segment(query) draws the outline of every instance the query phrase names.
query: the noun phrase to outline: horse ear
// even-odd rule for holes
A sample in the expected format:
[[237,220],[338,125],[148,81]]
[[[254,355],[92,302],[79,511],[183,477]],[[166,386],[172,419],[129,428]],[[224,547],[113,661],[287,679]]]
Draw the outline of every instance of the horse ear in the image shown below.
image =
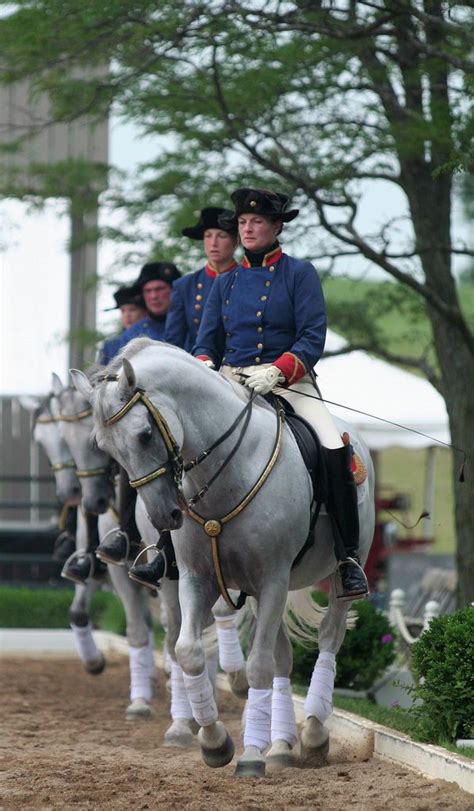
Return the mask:
[[124,357],[123,362],[123,373],[119,377],[118,383],[119,391],[122,396],[128,396],[130,392],[135,390],[136,386],[136,378],[134,370],[132,366],[128,360]]
[[33,396],[25,395],[19,397],[19,401],[21,406],[30,413],[34,413],[39,407],[41,403],[41,399]]
[[70,375],[71,379],[74,386],[83,396],[91,404],[93,393],[93,388],[88,378],[82,371],[74,369],[70,369]]
[[55,397],[59,397],[63,391],[64,387],[61,380],[57,374],[53,372],[52,375],[52,391]]

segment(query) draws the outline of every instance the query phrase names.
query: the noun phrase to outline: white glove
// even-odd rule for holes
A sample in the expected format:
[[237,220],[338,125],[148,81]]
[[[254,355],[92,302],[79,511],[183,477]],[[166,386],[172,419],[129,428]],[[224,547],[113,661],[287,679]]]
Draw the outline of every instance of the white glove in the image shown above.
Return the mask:
[[252,389],[259,394],[266,394],[273,390],[278,384],[285,382],[285,378],[281,371],[277,367],[272,365],[266,368],[259,369],[251,373],[247,378],[245,382],[246,386]]
[[202,358],[198,358],[203,364],[207,366],[211,369],[215,369],[215,365],[214,362],[210,359],[206,359],[206,360]]

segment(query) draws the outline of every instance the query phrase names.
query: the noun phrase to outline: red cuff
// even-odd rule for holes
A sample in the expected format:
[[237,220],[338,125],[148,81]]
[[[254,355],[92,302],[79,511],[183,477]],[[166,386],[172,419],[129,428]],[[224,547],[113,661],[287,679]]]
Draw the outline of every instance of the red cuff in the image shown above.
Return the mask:
[[213,359],[206,355],[199,355],[194,357],[197,359],[204,362],[207,361],[213,361],[211,360]]
[[286,380],[286,385],[290,386],[294,384],[306,374],[306,368],[300,359],[292,353],[286,352],[271,364],[275,366],[282,372]]

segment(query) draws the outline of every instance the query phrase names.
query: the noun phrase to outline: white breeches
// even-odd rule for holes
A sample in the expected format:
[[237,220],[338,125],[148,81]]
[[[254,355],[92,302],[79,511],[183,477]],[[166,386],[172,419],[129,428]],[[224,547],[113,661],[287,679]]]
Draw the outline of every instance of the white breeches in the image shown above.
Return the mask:
[[[290,390],[277,386],[274,391],[288,401],[297,413],[309,422],[316,432],[322,445],[329,449],[343,448],[343,442],[332,416],[324,403],[318,399],[313,399],[318,396],[309,375],[305,375],[297,383],[292,385]],[[262,364],[246,367],[232,367],[225,365],[219,370],[223,375],[234,381],[241,382],[241,374],[247,375],[259,369],[266,368],[272,364]]]

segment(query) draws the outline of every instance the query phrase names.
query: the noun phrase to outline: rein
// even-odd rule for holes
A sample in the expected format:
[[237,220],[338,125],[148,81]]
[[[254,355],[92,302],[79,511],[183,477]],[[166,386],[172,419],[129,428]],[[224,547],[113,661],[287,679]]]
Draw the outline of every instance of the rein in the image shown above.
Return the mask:
[[[255,393],[253,394],[232,425],[206,451],[202,452],[189,462],[184,464],[180,449],[162,414],[150,399],[144,390],[137,387],[134,393],[121,409],[103,422],[105,427],[110,427],[123,418],[137,403],[142,402],[152,417],[166,446],[168,454],[168,461],[165,465],[138,479],[129,482],[133,488],[138,488],[169,472],[173,475],[174,482],[180,493],[183,474],[198,466],[219,446],[230,436],[243,419],[242,430],[235,445],[216,473],[211,478],[207,484],[187,502],[187,515],[200,525],[210,540],[212,559],[219,589],[228,606],[234,610],[240,609],[245,601],[246,595],[241,593],[236,604],[231,598],[224,579],[219,555],[218,540],[225,525],[241,513],[257,494],[267,479],[276,462],[280,452],[282,442],[284,414],[280,405],[277,409],[277,431],[272,453],[263,471],[253,486],[236,507],[219,519],[206,519],[191,508],[206,494],[212,484],[231,460],[240,446],[249,425]],[[108,375],[99,378],[99,382],[118,381],[117,376]]]

